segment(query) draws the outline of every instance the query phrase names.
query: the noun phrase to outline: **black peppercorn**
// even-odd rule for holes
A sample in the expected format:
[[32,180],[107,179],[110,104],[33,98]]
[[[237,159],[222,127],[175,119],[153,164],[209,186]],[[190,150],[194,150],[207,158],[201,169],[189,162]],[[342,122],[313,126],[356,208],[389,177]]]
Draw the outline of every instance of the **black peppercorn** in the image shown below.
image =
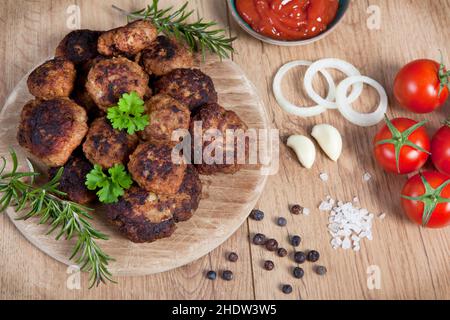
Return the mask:
[[291,237],[291,243],[294,247],[298,247],[300,245],[301,241],[301,237],[297,235],[295,235]]
[[265,244],[267,250],[272,251],[272,252],[277,250],[278,248],[278,242],[274,239],[269,239]]
[[302,209],[302,207],[300,205],[296,204],[297,205],[292,205],[291,208],[291,210],[290,210],[292,214],[299,215],[301,213]]
[[317,262],[319,260],[320,256],[319,252],[315,250],[312,250],[308,252],[307,256],[307,260],[311,262]]
[[281,217],[280,216],[277,220],[277,222],[278,226],[279,226],[283,227],[287,225],[287,220],[285,218]]
[[262,234],[259,233],[255,235],[253,239],[253,243],[256,245],[261,245],[265,244],[266,240],[266,236]]
[[291,294],[293,290],[292,286],[287,284],[285,285],[283,285],[282,288],[282,292],[285,294]]
[[327,268],[324,266],[317,266],[315,269],[315,270],[317,274],[322,276],[326,274],[327,272]]
[[286,249],[282,248],[279,248],[277,252],[278,256],[281,257],[286,257],[288,253]]
[[228,281],[234,280],[233,279],[233,275],[232,271],[226,270],[227,271],[223,271],[222,275],[222,279]]
[[238,259],[239,258],[237,254],[233,252],[228,255],[228,260],[231,262],[236,262]]
[[303,264],[306,260],[306,256],[304,252],[299,251],[294,254],[294,258],[295,262],[299,264]]
[[304,270],[303,269],[299,267],[295,267],[293,270],[293,273],[294,277],[299,279],[303,278],[304,274]]
[[264,267],[267,271],[269,271],[273,270],[275,266],[273,261],[267,260],[266,262],[265,260]]
[[216,280],[217,275],[215,271],[210,271],[208,272],[207,273],[207,278],[210,280]]
[[250,214],[250,218],[252,218],[254,220],[258,221],[262,221],[264,218],[264,212],[263,212],[260,210],[254,209],[256,210],[252,210]]

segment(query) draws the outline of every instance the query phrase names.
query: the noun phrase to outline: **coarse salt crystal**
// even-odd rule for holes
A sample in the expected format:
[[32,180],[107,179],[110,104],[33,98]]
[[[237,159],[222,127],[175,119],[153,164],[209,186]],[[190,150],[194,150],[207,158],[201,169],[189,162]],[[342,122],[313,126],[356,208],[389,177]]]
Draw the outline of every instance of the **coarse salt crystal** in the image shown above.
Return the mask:
[[335,249],[341,248],[345,250],[352,249],[355,251],[360,251],[360,244],[361,240],[366,238],[369,240],[373,240],[372,229],[372,221],[375,216],[366,209],[353,206],[356,201],[352,202],[346,202],[338,201],[336,206],[336,201],[330,197],[326,197],[328,198],[319,205],[319,210],[329,212],[329,219],[328,230],[332,238],[331,242],[331,246]]
[[345,237],[342,244],[342,248],[345,250],[350,249],[352,245],[350,240],[347,236],[346,239]]
[[319,177],[320,177],[320,178],[323,182],[327,182],[329,179],[329,175],[326,173],[321,173]]
[[384,220],[386,217],[386,213],[382,213],[377,217],[381,220]]
[[365,174],[364,172],[363,179],[366,183],[367,182],[371,180],[372,179],[372,175],[370,173],[366,172]]
[[302,214],[306,216],[310,215],[310,209],[308,208],[303,208],[302,213]]

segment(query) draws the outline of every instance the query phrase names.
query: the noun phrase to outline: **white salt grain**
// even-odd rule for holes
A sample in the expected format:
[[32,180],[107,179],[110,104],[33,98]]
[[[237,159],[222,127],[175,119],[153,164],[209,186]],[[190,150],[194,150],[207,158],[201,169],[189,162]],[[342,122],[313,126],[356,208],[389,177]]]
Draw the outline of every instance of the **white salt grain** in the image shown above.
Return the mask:
[[372,175],[370,173],[366,172],[363,176],[363,180],[366,182],[370,181],[372,179]]
[[303,208],[302,213],[302,214],[306,216],[310,215],[310,209],[308,208]]
[[327,173],[321,173],[319,177],[320,177],[320,178],[323,182],[327,182],[329,179],[329,177]]
[[382,213],[377,217],[381,220],[384,220],[386,217],[386,213]]

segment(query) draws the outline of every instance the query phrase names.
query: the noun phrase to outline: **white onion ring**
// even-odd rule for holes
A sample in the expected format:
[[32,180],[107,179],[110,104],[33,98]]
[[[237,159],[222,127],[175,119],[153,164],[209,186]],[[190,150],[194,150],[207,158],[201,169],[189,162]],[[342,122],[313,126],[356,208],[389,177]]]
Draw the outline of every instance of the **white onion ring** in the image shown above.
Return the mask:
[[[366,76],[353,76],[344,80],[338,85],[336,93],[336,101],[339,107],[339,110],[344,117],[349,121],[354,124],[365,127],[376,125],[383,119],[388,107],[388,98],[385,90],[380,83]],[[373,113],[360,113],[354,110],[351,105],[355,100],[351,97],[347,97],[347,91],[354,83],[363,85],[364,82],[376,89],[380,96],[380,102],[378,107]]]
[[[316,116],[326,111],[327,109],[320,105],[309,107],[301,107],[294,104],[287,100],[284,96],[281,89],[281,84],[282,80],[288,71],[294,67],[299,66],[311,66],[313,63],[309,61],[297,60],[299,61],[293,61],[284,65],[284,66],[280,68],[276,75],[274,79],[273,86],[274,95],[279,105],[287,112],[298,116],[305,117],[311,117]],[[329,73],[324,70],[318,70],[325,78],[328,84],[329,88],[328,94],[326,98],[328,100],[334,100],[336,95],[335,90],[336,90],[336,86],[333,79]]]
[[[307,93],[310,98],[319,105],[328,109],[337,109],[338,105],[335,101],[335,96],[330,97],[330,99],[324,99],[319,95],[315,91],[312,84],[314,77],[318,71],[323,73],[323,69],[330,68],[336,69],[344,73],[349,77],[354,76],[360,76],[361,74],[357,68],[351,64],[345,61],[338,59],[332,58],[327,59],[322,59],[317,61],[310,66],[306,72],[304,80],[304,86]],[[352,92],[348,99],[352,101],[356,101],[361,94],[363,90],[363,83],[359,83],[354,86],[354,88]]]

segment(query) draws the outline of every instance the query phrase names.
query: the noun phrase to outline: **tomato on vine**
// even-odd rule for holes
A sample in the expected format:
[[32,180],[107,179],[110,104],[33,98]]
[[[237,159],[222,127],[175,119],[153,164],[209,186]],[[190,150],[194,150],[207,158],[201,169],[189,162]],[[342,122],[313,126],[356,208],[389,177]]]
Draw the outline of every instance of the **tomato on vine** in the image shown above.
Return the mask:
[[441,228],[450,225],[450,178],[444,174],[434,171],[417,174],[408,180],[403,189],[402,194],[402,206],[407,216],[416,223],[429,228]]
[[424,166],[430,155],[430,139],[424,127],[426,120],[419,123],[413,120],[405,118],[398,118],[391,121],[386,117],[385,121],[386,125],[379,131],[374,140],[374,153],[377,161],[386,171],[399,174],[408,174],[417,171]]
[[412,61],[402,68],[397,75],[394,82],[394,94],[400,105],[413,112],[422,114],[431,112],[442,106],[447,100],[449,96],[450,80],[450,71],[447,71],[443,63],[439,63],[435,61],[426,59]]
[[450,176],[450,118],[444,122],[444,126],[439,129],[434,136],[431,143],[432,160],[435,167],[438,171],[447,175]]

